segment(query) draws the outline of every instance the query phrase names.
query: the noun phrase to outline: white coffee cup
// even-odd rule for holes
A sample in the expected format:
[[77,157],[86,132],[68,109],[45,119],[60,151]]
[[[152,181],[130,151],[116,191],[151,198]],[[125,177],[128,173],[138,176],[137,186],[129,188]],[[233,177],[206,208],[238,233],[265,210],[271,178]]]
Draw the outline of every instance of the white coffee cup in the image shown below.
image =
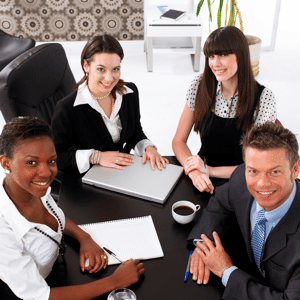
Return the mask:
[[135,300],[137,299],[135,294],[132,290],[125,288],[121,288],[119,289],[113,290],[108,296],[107,300]]
[[200,205],[198,204],[196,205],[191,202],[183,200],[181,201],[179,201],[173,204],[172,209],[172,215],[175,221],[176,221],[181,224],[186,224],[190,222],[194,219],[196,212],[200,209]]

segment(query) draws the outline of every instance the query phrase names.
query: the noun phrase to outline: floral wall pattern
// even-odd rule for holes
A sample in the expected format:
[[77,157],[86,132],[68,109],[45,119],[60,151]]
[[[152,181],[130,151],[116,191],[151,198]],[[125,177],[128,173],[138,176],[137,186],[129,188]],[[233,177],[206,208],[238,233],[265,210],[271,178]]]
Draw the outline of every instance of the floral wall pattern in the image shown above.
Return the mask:
[[0,29],[12,35],[22,37],[30,37],[34,39],[38,42],[53,41],[74,41],[87,40],[96,34],[108,33],[119,40],[142,40],[144,32],[143,0],[0,0]]

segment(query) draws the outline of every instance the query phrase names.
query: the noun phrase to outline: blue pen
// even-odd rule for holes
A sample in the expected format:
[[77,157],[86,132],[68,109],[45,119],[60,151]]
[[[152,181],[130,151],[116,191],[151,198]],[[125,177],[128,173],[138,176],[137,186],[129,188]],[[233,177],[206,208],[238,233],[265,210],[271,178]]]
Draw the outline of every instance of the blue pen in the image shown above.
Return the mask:
[[190,266],[191,256],[193,252],[191,249],[190,253],[187,266],[187,269],[186,269],[184,281],[186,282],[188,278],[188,276],[190,272]]

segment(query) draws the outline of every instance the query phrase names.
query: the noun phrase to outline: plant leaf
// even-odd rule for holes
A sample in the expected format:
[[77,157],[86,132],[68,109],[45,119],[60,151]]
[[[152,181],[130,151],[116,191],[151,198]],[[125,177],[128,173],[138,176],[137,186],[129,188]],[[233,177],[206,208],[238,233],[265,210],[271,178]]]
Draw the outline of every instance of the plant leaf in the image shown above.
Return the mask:
[[228,22],[229,27],[231,25],[233,25],[235,16],[235,10],[234,3],[235,5],[235,0],[231,0],[230,10],[230,14]]
[[212,23],[212,16],[211,9],[211,5],[210,0],[207,0],[208,7],[209,11],[209,18]]
[[218,27],[219,29],[221,26],[221,20],[222,12],[223,4],[223,0],[220,0],[218,12],[218,17],[217,21]]
[[197,6],[197,7],[196,15],[198,16],[200,12],[201,7],[203,6],[204,0],[200,0]]

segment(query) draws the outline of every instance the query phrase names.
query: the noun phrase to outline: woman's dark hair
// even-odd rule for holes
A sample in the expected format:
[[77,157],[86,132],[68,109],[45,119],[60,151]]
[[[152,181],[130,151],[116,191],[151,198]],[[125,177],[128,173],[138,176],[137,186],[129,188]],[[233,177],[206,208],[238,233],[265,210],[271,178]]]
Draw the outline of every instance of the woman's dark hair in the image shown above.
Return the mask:
[[[99,35],[95,36],[88,41],[83,50],[81,56],[81,65],[85,75],[77,84],[77,89],[81,85],[86,82],[88,78],[86,74],[83,65],[85,60],[89,65],[93,60],[93,55],[97,53],[102,53],[117,54],[120,58],[121,62],[124,57],[124,53],[122,48],[119,42],[113,37],[109,35],[105,34],[103,35]],[[111,93],[114,99],[116,98],[116,92],[122,95],[126,91],[125,84],[127,83],[120,79],[116,86],[113,89]]]
[[254,112],[258,103],[256,101],[257,85],[253,73],[251,65],[249,47],[246,37],[236,26],[225,26],[217,29],[210,34],[205,43],[203,51],[205,55],[205,66],[202,78],[200,80],[195,102],[195,123],[194,130],[197,131],[199,130],[202,135],[208,128],[212,116],[211,111],[215,104],[216,92],[218,82],[217,81],[215,76],[209,66],[209,56],[214,55],[235,54],[237,58],[238,72],[237,70],[238,80],[238,99],[236,115],[238,128],[242,128],[243,132],[249,129],[253,122]]
[[2,132],[0,136],[0,155],[4,155],[9,158],[13,157],[14,150],[17,145],[21,142],[27,139],[38,137],[47,136],[53,140],[53,137],[50,126],[44,121],[35,117],[25,116],[23,117],[18,117],[14,118],[10,121],[4,125]]

